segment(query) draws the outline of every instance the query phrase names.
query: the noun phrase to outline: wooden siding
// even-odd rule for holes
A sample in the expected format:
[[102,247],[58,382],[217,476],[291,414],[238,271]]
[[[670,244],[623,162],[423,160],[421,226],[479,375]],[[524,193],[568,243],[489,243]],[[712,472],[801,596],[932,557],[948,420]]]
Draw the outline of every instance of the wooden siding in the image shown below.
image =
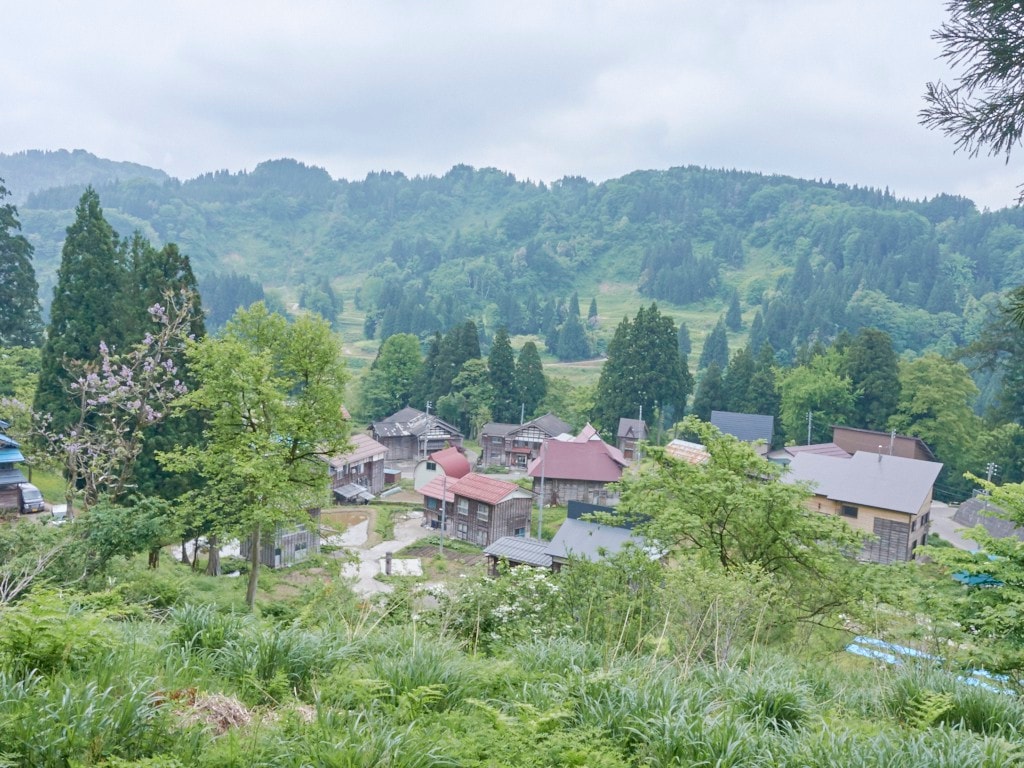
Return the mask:
[[[912,560],[914,548],[925,543],[930,526],[930,495],[916,514],[910,514],[861,505],[850,505],[815,495],[808,503],[811,508],[817,511],[839,517],[852,528],[870,534],[875,537],[866,544],[861,553],[861,559],[878,563]],[[843,506],[856,507],[857,518],[842,515]]]
[[472,499],[456,496],[454,510],[447,514],[451,536],[484,547],[504,536],[511,536],[516,534],[517,529],[529,530],[532,510],[532,499],[528,497],[513,497],[493,506]]
[[[320,552],[320,509],[309,510],[310,523],[287,527],[278,525],[273,536],[261,535],[260,544],[260,563],[271,568],[286,567],[304,561],[309,557]],[[248,558],[251,553],[251,539],[247,537],[241,541],[240,553],[243,558]]]
[[[565,505],[570,501],[577,501],[589,504],[605,505],[618,503],[618,496],[610,492],[602,482],[558,479],[546,478],[543,484],[544,498],[543,502],[545,506],[558,506]],[[541,486],[541,478],[533,478],[533,489],[535,493],[540,494]]]
[[351,483],[355,483],[364,486],[372,493],[376,495],[381,493],[384,488],[384,459],[368,460],[358,464],[349,464],[336,471],[332,470],[332,489]]

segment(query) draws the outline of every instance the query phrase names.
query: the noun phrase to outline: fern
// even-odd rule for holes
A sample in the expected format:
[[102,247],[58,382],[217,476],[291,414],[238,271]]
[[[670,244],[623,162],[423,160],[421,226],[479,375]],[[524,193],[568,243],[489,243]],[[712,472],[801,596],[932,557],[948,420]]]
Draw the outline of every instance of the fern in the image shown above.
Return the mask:
[[909,702],[905,715],[907,725],[912,728],[923,729],[929,728],[940,722],[954,707],[954,698],[951,692],[922,691]]

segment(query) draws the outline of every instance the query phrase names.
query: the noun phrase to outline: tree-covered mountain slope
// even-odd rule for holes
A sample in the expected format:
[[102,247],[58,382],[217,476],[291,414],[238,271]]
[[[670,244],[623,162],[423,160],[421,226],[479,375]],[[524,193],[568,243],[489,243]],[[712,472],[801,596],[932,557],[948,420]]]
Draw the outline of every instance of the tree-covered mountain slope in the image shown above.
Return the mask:
[[[400,331],[426,335],[475,316],[489,332],[503,324],[513,333],[545,333],[546,325],[564,318],[569,297],[575,292],[586,300],[605,283],[633,285],[641,296],[675,308],[692,305],[721,314],[738,299],[752,335],[768,341],[784,356],[813,339],[831,340],[839,331],[873,324],[891,333],[898,350],[948,349],[972,339],[995,294],[1024,281],[1024,210],[979,211],[968,199],[943,195],[924,201],[901,200],[886,191],[738,171],[687,167],[637,172],[598,184],[579,178],[565,178],[548,185],[518,180],[508,172],[458,165],[440,177],[407,177],[400,173],[372,173],[361,181],[333,180],[326,171],[291,160],[273,160],[241,173],[217,172],[186,181],[142,177],[94,182],[109,220],[123,236],[137,229],[156,242],[177,242],[191,257],[200,277],[239,272],[294,297],[307,287],[328,283],[355,293],[369,331],[381,338]],[[35,247],[35,263],[46,302],[64,233],[83,183],[33,191],[19,208],[25,233]]]

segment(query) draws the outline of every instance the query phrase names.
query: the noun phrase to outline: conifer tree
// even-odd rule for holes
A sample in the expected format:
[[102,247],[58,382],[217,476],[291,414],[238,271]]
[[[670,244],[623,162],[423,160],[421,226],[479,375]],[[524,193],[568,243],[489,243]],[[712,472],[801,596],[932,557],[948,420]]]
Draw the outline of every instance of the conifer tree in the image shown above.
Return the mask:
[[750,385],[755,369],[754,359],[750,352],[748,347],[743,347],[735,352],[724,372],[722,382],[726,410],[742,413],[752,413],[749,394]]
[[856,335],[846,351],[843,373],[848,377],[857,396],[856,423],[851,426],[875,430],[885,430],[900,401],[900,382],[898,360],[889,335],[876,328],[862,328]]
[[33,247],[23,235],[17,234],[21,227],[14,204],[3,202],[8,192],[0,178],[0,346],[34,347],[40,343],[42,336],[38,287],[32,263]]
[[125,318],[133,309],[125,306],[122,289],[127,273],[117,234],[104,218],[98,194],[90,186],[82,196],[76,209],[74,222],[68,227],[51,308],[47,337],[42,352],[40,377],[33,410],[52,415],[51,429],[61,432],[71,423],[72,402],[66,390],[72,379],[64,366],[67,360],[92,360],[98,357],[100,340],[105,341],[109,347],[120,348],[125,340]]
[[725,318],[726,324],[729,330],[738,331],[742,329],[742,316],[738,292],[734,289]]
[[503,423],[516,423],[520,414],[520,399],[517,392],[515,362],[508,331],[502,326],[496,332],[488,358],[488,370],[490,382],[493,392],[493,397],[490,408],[492,417],[495,421]]
[[692,351],[692,343],[688,328],[684,322],[680,322],[677,333],[678,347],[681,355],[688,356]]
[[728,339],[724,319],[720,318],[710,334],[706,339],[699,360],[698,369],[705,369],[713,362],[717,362],[720,369],[725,369],[728,364]]
[[523,346],[519,353],[516,368],[516,379],[519,396],[526,418],[532,418],[537,415],[537,410],[547,394],[547,384],[538,350],[534,342],[528,341]]
[[599,317],[596,296],[591,301],[588,313],[587,323],[592,328],[597,326]]
[[570,312],[569,316],[559,331],[557,346],[554,353],[559,360],[568,361],[582,360],[590,357],[590,347],[585,330],[577,314]]
[[697,387],[692,406],[692,414],[704,421],[710,421],[712,410],[725,410],[725,398],[723,386],[722,371],[716,360],[712,362],[704,371]]
[[655,303],[648,308],[641,307],[634,321],[624,318],[608,347],[608,355],[598,383],[593,414],[595,424],[607,432],[613,430],[622,416],[636,418],[640,412],[653,415],[658,408],[674,419],[682,416],[692,385],[692,378],[679,353],[676,327],[671,318],[661,315]]

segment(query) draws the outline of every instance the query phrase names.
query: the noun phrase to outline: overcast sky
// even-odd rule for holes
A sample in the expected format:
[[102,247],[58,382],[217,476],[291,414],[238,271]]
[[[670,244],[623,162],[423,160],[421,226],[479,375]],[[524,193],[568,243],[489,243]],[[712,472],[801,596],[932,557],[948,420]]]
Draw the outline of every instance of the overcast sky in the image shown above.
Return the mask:
[[1016,161],[953,154],[953,141],[916,123],[926,81],[949,76],[929,35],[946,16],[942,0],[633,0],[629,2],[316,2],[204,1],[176,2],[7,2],[2,13],[0,152],[78,147],[107,158],[151,165],[183,179],[217,169],[250,170],[263,160],[290,157],[326,168],[332,176],[358,180],[375,169],[439,175],[457,163],[501,168],[522,178],[549,181],[573,174],[599,181],[637,170],[689,165],[749,170],[883,187],[910,199],[946,192],[965,195],[992,209],[1012,204],[1024,171]]

